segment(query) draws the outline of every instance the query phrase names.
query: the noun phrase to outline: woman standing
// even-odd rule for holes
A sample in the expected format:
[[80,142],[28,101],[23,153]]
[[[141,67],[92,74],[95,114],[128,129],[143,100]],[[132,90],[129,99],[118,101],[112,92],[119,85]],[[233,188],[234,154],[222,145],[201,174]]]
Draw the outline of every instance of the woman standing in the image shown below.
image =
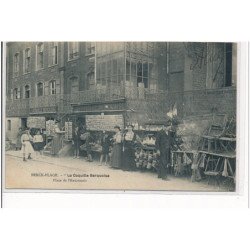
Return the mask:
[[111,167],[116,168],[121,168],[122,158],[122,137],[121,130],[119,126],[115,126],[114,128],[115,130],[115,134],[113,138],[113,148],[111,158],[111,164],[110,162]]
[[52,155],[58,155],[58,154],[61,149],[63,145],[63,139],[62,135],[64,132],[65,131],[61,131],[59,127],[59,122],[57,121],[56,120],[54,132],[54,136],[52,142]]
[[110,143],[110,139],[106,131],[103,131],[102,137],[101,138],[101,142],[102,150],[100,160],[100,165],[102,165],[102,163],[105,157],[105,165],[107,165],[109,152]]
[[44,145],[43,141],[43,137],[40,132],[40,130],[38,130],[36,134],[33,138],[33,140],[34,148],[36,152],[40,152],[41,155],[41,150],[43,149]]
[[16,148],[16,150],[20,150],[22,146],[21,139],[21,135],[22,137],[23,131],[21,127],[20,127],[17,135]]
[[122,169],[126,171],[135,170],[135,149],[136,135],[133,130],[133,126],[131,125],[128,126],[128,131],[124,134],[123,145],[123,146]]
[[27,159],[32,159],[31,156],[32,153],[34,153],[34,150],[31,144],[32,138],[32,137],[29,132],[29,129],[26,129],[21,137],[21,141],[22,145],[21,151],[23,152],[23,161],[26,161],[26,156],[28,156]]

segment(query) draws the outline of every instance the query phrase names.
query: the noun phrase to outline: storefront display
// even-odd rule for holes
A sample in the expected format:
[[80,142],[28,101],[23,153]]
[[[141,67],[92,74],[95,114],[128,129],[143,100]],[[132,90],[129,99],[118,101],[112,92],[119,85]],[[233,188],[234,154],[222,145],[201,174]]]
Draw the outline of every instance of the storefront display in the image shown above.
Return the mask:
[[86,115],[86,124],[87,130],[94,131],[114,131],[114,126],[119,126],[122,130],[124,126],[124,120],[122,115],[106,115],[102,113],[103,114],[97,115]]
[[45,129],[46,126],[45,121],[45,117],[35,117],[31,116],[27,118],[27,127],[31,128],[44,129]]
[[72,140],[73,127],[73,123],[71,122],[65,122],[65,140]]

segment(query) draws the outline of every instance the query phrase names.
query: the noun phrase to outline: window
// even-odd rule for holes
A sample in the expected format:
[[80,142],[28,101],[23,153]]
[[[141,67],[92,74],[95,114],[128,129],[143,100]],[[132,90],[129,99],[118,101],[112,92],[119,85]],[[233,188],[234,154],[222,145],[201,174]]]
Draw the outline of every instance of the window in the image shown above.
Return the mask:
[[14,88],[13,93],[13,99],[20,99],[20,88]]
[[68,59],[71,60],[75,59],[79,57],[79,43],[77,42],[69,42],[68,45]]
[[74,76],[70,78],[69,79],[69,83],[70,83],[69,85],[71,89],[70,90],[71,93],[77,93],[79,90],[79,78],[75,76]]
[[19,53],[16,53],[14,56],[14,76],[18,75],[19,73],[19,62],[20,56],[19,58]]
[[58,44],[56,42],[52,42],[50,43],[49,58],[49,65],[52,65],[50,66],[58,64]]
[[9,132],[11,129],[11,120],[7,120],[7,128]]
[[43,43],[39,43],[37,46],[37,68],[38,70],[43,68],[44,66],[44,45]]
[[87,79],[89,87],[90,86],[95,84],[95,76],[94,72],[91,72],[87,74]]
[[30,48],[27,48],[24,52],[24,73],[28,73],[30,72],[31,64],[31,52]]
[[37,96],[40,97],[38,96],[43,96],[43,91],[44,93],[43,89],[44,91],[43,86],[44,88],[43,83],[42,84],[41,82],[37,84]]
[[50,82],[50,93],[51,95],[56,94],[56,82],[57,81],[53,80],[51,81]]
[[30,98],[30,86],[28,85],[27,84],[24,88],[24,97],[26,98]]
[[95,43],[93,42],[87,42],[86,45],[86,53],[87,55],[91,54],[95,54]]

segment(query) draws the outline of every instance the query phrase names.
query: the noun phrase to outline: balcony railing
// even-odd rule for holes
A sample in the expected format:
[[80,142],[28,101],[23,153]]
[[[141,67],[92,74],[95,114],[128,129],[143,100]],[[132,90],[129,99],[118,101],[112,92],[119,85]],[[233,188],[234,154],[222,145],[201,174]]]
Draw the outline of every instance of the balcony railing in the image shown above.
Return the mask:
[[106,88],[100,88],[91,90],[81,91],[74,93],[69,94],[65,94],[63,98],[67,100],[72,104],[77,104],[90,103],[95,102],[93,103],[100,102],[106,102],[115,100],[120,99],[125,97],[123,88],[118,87],[114,87],[110,88],[104,87]]
[[[76,93],[66,94],[60,94],[36,97],[28,99],[8,100],[6,103],[7,116],[27,116],[31,114],[35,114],[54,113],[63,114],[72,112],[72,105],[78,105],[92,103],[97,103],[110,102],[126,98],[129,103],[134,105],[138,108],[130,107],[136,109],[143,106],[148,107],[156,112],[162,112],[158,109],[164,109],[165,114],[175,104],[179,114],[186,116],[210,113],[214,111],[231,113],[235,112],[236,106],[236,88],[233,87],[207,90],[195,90],[191,91],[170,93],[170,92],[151,89],[147,89],[139,87],[124,86],[122,87],[114,87],[110,88],[106,87],[101,87],[92,90],[80,91]],[[153,105],[157,105],[157,109],[153,109]]]
[[47,113],[55,113],[57,110],[57,105],[60,99],[60,96],[58,95],[48,95],[46,96],[41,96],[33,98],[30,98],[29,107],[30,111],[28,111],[32,114]]
[[6,115],[9,116],[17,117],[22,116],[28,116],[29,114],[29,99],[16,99],[14,100],[6,100]]

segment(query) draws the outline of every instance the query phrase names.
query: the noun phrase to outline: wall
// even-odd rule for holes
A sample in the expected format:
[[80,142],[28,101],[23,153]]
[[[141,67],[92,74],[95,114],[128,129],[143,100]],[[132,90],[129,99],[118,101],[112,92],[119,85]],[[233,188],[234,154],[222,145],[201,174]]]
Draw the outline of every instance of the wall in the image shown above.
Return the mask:
[[[212,89],[219,88],[225,86],[225,43],[185,43],[185,47],[184,82],[184,90],[187,91],[191,90],[208,89]],[[235,67],[232,68],[235,70]]]
[[79,42],[79,57],[75,59],[71,60],[68,60],[68,43],[64,41],[64,84],[65,94],[70,93],[69,78],[73,76],[78,76],[79,78],[79,90],[82,91],[88,89],[89,87],[87,83],[87,74],[89,71],[92,64],[92,63],[89,62],[89,58],[86,54],[86,42]]
[[185,60],[184,47],[183,43],[179,42],[169,43],[169,91],[172,92],[182,92],[184,88],[184,64]]
[[[8,139],[12,141],[14,143],[16,143],[17,136],[19,129],[20,126],[21,128],[21,119],[19,118],[6,118],[5,130],[6,132],[6,139]],[[8,130],[8,120],[12,121],[11,122],[11,130]]]
[[[48,53],[49,43],[44,43],[44,68],[40,70],[36,70],[36,44],[38,43],[32,42],[12,42],[8,44],[9,69],[9,74],[8,91],[8,95],[10,98],[10,88],[21,87],[21,96],[23,99],[24,93],[24,86],[30,83],[31,87],[31,97],[36,97],[36,84],[40,82],[46,83],[51,80],[55,80],[60,82],[59,65],[49,66],[48,63]],[[23,64],[23,51],[27,48],[31,48],[31,68],[30,73],[24,74],[23,69],[24,65]],[[20,58],[19,75],[16,77],[14,77],[13,72],[13,62],[14,56],[16,52],[20,52]],[[62,47],[61,43],[58,43],[58,56],[62,51]]]

